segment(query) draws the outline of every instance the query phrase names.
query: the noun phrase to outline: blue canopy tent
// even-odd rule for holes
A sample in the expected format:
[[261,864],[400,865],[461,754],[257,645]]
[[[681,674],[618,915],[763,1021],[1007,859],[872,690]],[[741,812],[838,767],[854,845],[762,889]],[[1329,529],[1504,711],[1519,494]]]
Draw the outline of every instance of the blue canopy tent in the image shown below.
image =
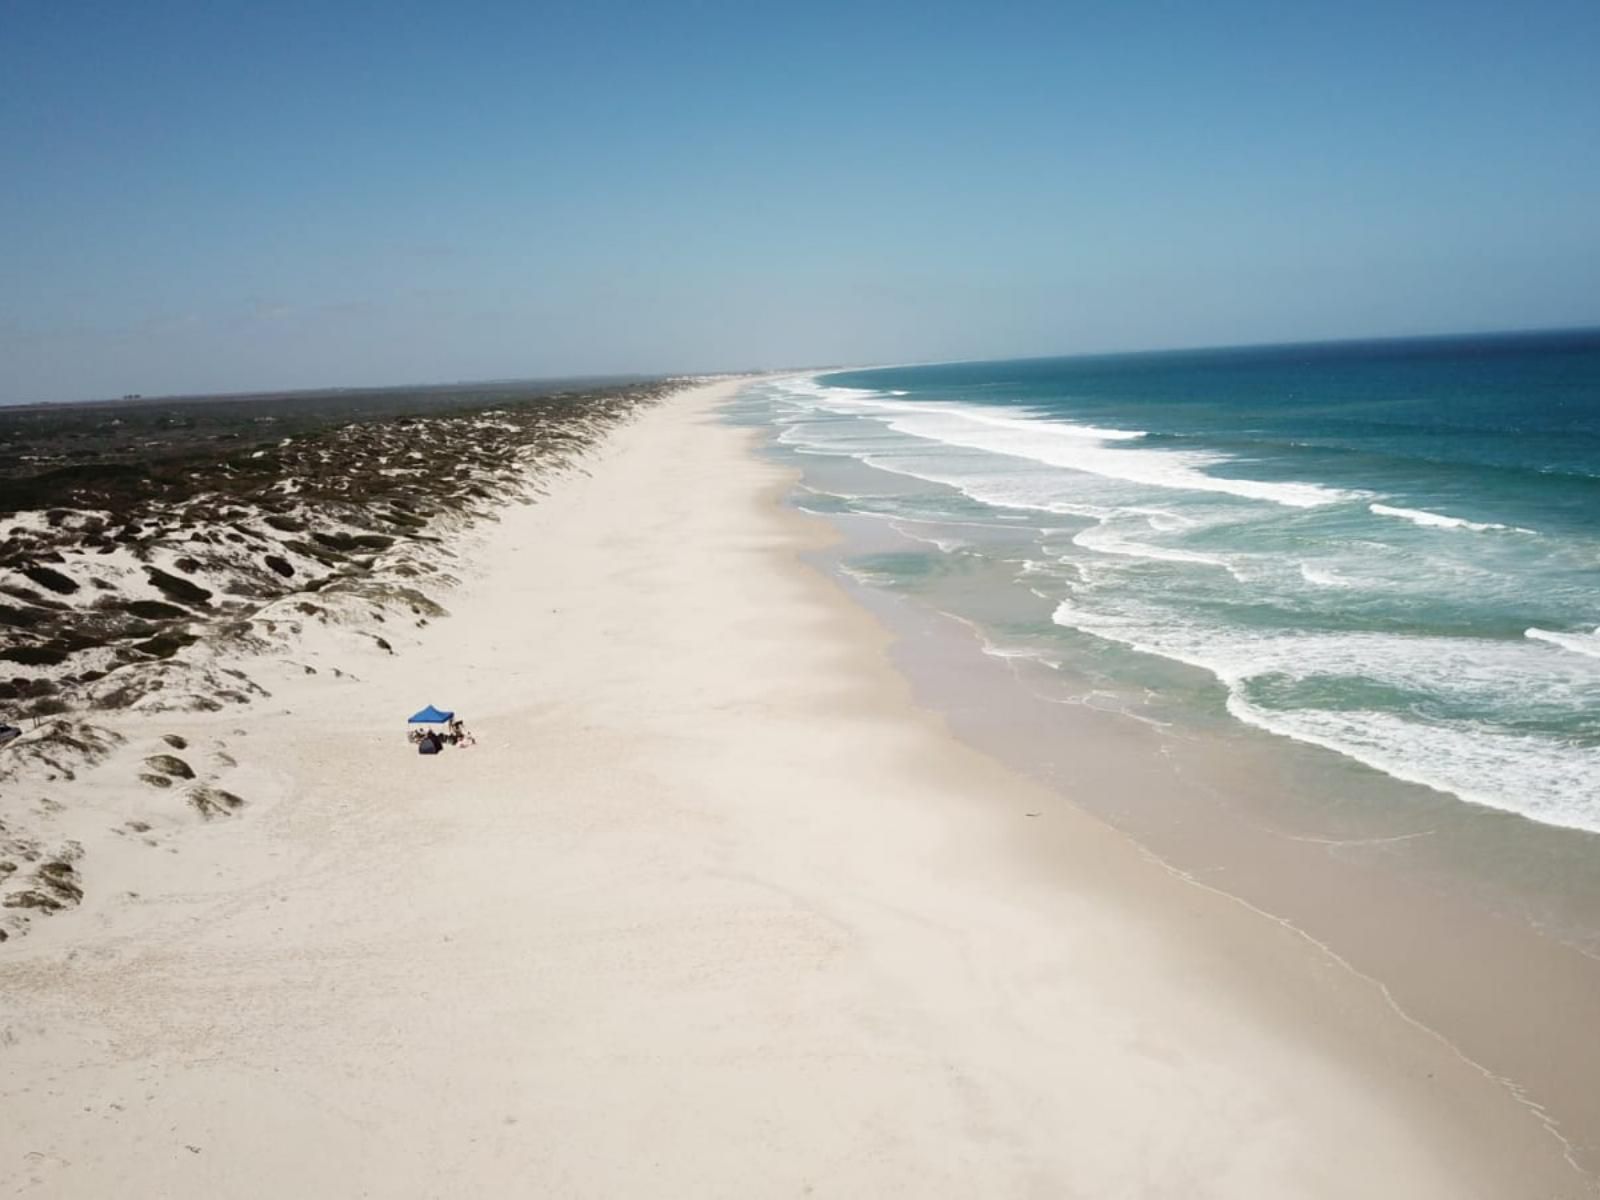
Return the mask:
[[427,723],[435,724],[442,723],[447,723],[453,719],[455,715],[452,711],[442,711],[433,706],[429,705],[409,718],[408,724]]

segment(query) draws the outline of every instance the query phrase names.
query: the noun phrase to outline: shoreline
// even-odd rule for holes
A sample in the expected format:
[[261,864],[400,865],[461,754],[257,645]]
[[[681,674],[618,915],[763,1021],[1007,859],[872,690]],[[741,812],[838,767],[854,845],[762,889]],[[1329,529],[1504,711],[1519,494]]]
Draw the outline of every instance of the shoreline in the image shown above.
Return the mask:
[[[123,866],[124,895],[93,900],[0,951],[1,1094],[15,1114],[0,1174],[62,1194],[412,1194],[519,1185],[563,1195],[788,1193],[1054,1194],[1582,1196],[1587,1185],[1529,1111],[1292,932],[1172,873],[1102,822],[954,738],[890,664],[891,631],[800,556],[823,549],[827,524],[783,507],[791,481],[716,409],[734,384],[682,392],[636,418],[532,507],[510,506],[478,540],[447,616],[385,655],[306,645],[305,661],[351,663],[343,678],[285,676],[252,711],[141,717],[151,739],[170,729],[198,747],[223,742],[264,800]],[[420,760],[402,742],[405,713],[433,702],[464,712],[479,746]],[[74,786],[115,789],[99,768]]]
[[1162,719],[1083,702],[1105,685],[1023,656],[991,652],[984,624],[939,607],[938,597],[887,588],[850,567],[853,558],[921,547],[915,537],[864,517],[802,512],[838,530],[838,541],[812,560],[893,633],[892,659],[921,704],[945,718],[953,734],[1112,826],[1176,873],[1294,931],[1387,996],[1399,1012],[1519,1097],[1589,1171],[1600,1161],[1600,1105],[1586,1081],[1600,1071],[1585,1017],[1600,995],[1596,875],[1586,859],[1595,835],[1470,802],[1389,776],[1332,751],[1223,719],[1184,723],[1164,709]]

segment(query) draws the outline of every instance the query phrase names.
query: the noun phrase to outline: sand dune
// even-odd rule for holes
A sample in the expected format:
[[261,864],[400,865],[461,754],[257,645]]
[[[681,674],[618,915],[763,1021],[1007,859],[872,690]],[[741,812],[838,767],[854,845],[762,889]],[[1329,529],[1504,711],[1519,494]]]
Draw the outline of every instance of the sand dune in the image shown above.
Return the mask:
[[[74,783],[124,743],[118,714],[216,712],[268,700],[261,657],[288,659],[292,675],[318,673],[300,652],[333,636],[357,662],[447,613],[440,601],[456,586],[457,545],[477,523],[538,495],[620,422],[689,381],[670,380],[561,391],[509,384],[498,388],[390,389],[355,395],[254,397],[6,411],[0,420],[0,599],[0,716],[28,729],[0,758],[0,942],[27,933],[34,919],[72,908],[93,888],[98,855],[84,853],[108,829],[149,842],[151,823],[230,815],[245,801],[181,758],[183,736],[145,728],[109,773],[162,790],[132,823],[102,814]],[[345,671],[336,655],[322,667],[339,679]]]

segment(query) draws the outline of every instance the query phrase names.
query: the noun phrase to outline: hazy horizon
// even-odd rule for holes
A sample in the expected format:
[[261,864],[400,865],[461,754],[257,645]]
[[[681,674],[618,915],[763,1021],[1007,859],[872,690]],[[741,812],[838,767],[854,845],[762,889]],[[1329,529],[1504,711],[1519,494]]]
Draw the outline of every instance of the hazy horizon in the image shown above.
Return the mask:
[[0,241],[0,403],[735,370],[751,367],[951,361],[1600,326],[1600,8],[1546,2],[1511,13],[1492,5],[1363,4],[1305,14],[1247,2],[1205,9],[819,5],[781,14],[716,2],[682,10],[476,4],[467,12],[348,3],[228,9],[185,2],[122,8],[9,6],[0,23]]
[[978,357],[973,358],[782,364],[746,364],[742,366],[659,371],[498,376],[442,380],[418,379],[355,383],[314,384],[292,387],[230,387],[210,391],[129,393],[50,400],[0,400],[0,406],[99,404],[136,400],[180,400],[372,391],[437,390],[523,384],[588,384],[683,377],[734,375],[749,371],[770,374],[864,371],[991,362],[1019,362],[1187,353],[1194,352],[1350,345],[1389,342],[1417,342],[1575,335],[1600,335],[1600,324],[1521,329],[1495,329],[1310,338],[1278,342],[1250,342],[1073,350],[1068,353],[1016,354],[1000,358]]

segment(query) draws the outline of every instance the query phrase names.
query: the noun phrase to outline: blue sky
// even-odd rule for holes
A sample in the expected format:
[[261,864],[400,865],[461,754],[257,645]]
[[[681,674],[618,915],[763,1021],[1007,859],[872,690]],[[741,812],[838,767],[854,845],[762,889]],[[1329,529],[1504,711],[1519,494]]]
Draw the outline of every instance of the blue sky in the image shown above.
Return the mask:
[[1600,323],[1600,4],[827,4],[259,4],[0,0],[0,401],[569,374],[977,357]]

